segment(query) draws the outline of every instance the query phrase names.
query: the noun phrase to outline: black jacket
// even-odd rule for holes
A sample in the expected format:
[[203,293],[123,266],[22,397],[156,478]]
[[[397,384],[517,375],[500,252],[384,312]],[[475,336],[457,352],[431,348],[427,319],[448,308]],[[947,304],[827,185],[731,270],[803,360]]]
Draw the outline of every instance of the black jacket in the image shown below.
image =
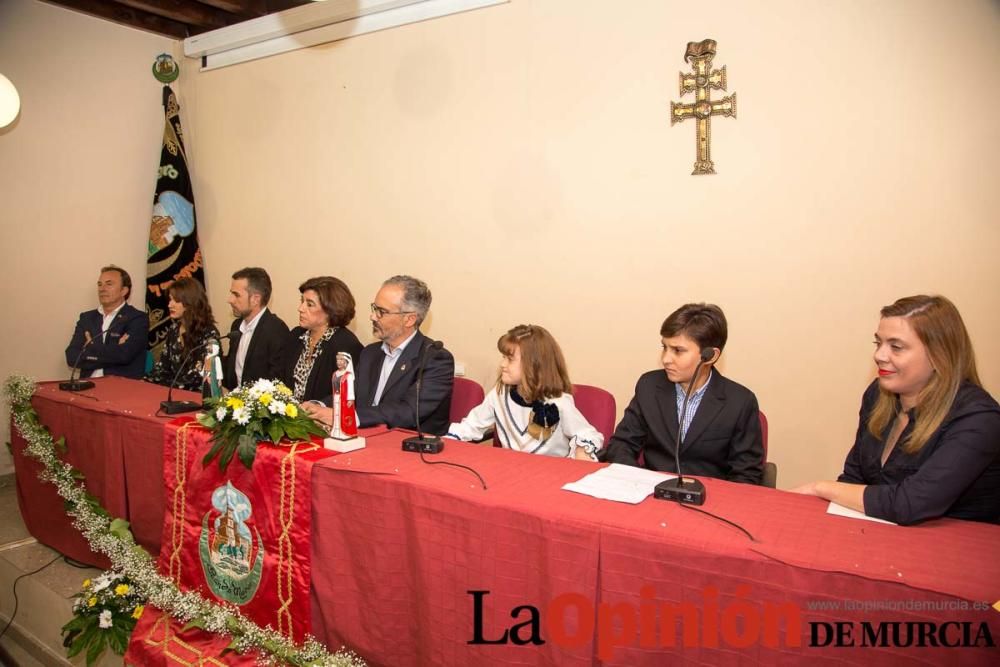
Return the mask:
[[[261,378],[270,380],[282,378],[284,369],[284,349],[289,341],[289,330],[285,323],[268,309],[261,316],[252,334],[244,363],[242,378],[243,384],[249,384]],[[231,335],[228,354],[223,361],[224,386],[231,391],[238,385],[236,371],[236,353],[241,339],[240,325],[243,319],[235,319],[230,330]]]
[[961,385],[951,408],[941,425],[917,453],[908,454],[903,451],[903,443],[914,427],[913,416],[883,467],[881,461],[884,442],[892,426],[888,425],[880,439],[868,432],[867,421],[879,394],[878,381],[874,380],[863,396],[856,441],[846,459],[844,470],[838,481],[868,485],[864,492],[865,514],[902,524],[911,524],[942,516],[1000,524],[1000,405],[983,389],[969,382]]
[[[320,354],[316,359],[308,377],[302,401],[318,400],[331,395],[332,377],[336,367],[336,353],[341,352],[349,353],[355,361],[359,358],[363,347],[354,333],[343,327],[339,327],[329,340],[320,343]],[[294,369],[299,358],[305,347],[300,339],[306,330],[302,327],[296,327],[287,335],[280,378],[286,385],[294,390]]]
[[[682,474],[719,478],[737,482],[761,484],[763,472],[763,448],[757,399],[749,389],[725,378],[715,369],[680,451]],[[644,454],[644,466],[650,469],[676,473],[675,450],[678,433],[678,421],[675,384],[669,380],[662,369],[643,374],[637,383],[634,396],[600,458],[604,461],[637,465],[640,452]]]
[[[72,367],[78,358],[82,377],[89,377],[96,368],[103,368],[105,375],[114,375],[135,378],[142,378],[145,370],[148,332],[148,315],[126,303],[114,318],[103,341],[101,337],[103,314],[96,309],[81,313],[71,340],[65,351],[66,363]],[[84,350],[85,340],[84,330],[89,332],[94,342]]]
[[[418,330],[397,361],[388,379],[378,406],[372,406],[385,356],[380,341],[365,347],[355,368],[357,375],[355,388],[357,400],[356,407],[360,426],[364,427],[383,424],[393,427],[416,429],[417,390],[416,381],[420,357],[425,348],[429,346],[429,340]],[[440,435],[445,434],[450,423],[449,415],[454,377],[454,360],[452,354],[444,348],[435,352],[428,350],[420,391],[419,412],[422,432]],[[324,402],[330,406],[330,396]]]

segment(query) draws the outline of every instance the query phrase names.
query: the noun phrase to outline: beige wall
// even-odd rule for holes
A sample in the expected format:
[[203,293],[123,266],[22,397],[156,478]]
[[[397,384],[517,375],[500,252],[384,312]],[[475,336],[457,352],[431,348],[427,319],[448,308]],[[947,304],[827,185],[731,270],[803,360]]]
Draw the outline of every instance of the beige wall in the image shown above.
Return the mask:
[[[23,105],[18,120],[0,133],[0,300],[5,315],[0,319],[0,380],[15,372],[48,379],[69,375],[63,353],[79,311],[96,307],[96,281],[99,267],[111,261],[125,267],[141,284],[145,274],[145,249],[163,123],[159,85],[149,71],[157,54],[172,50],[177,42],[30,0],[0,1],[0,71],[17,86]],[[4,404],[0,432],[5,443],[8,439],[9,424]],[[0,454],[0,472],[10,466],[5,447]],[[131,303],[142,308],[141,292]]]
[[[997,175],[986,157],[1000,148],[1000,131],[989,109],[1000,104],[1000,10],[990,0],[717,2],[516,0],[502,5],[202,74],[188,61],[179,87],[213,307],[224,321],[228,275],[243,264],[264,264],[276,280],[275,310],[294,325],[298,282],[311,275],[333,273],[348,281],[362,307],[355,329],[364,342],[372,339],[363,312],[384,276],[405,271],[428,280],[436,297],[427,333],[444,340],[475,381],[492,382],[497,335],[520,321],[544,324],[561,340],[574,381],[610,388],[624,409],[638,374],[657,365],[659,323],[673,308],[691,299],[718,302],[730,317],[730,340],[720,369],[755,390],[771,422],[771,458],[779,464],[779,486],[835,475],[852,440],[861,391],[872,376],[871,341],[879,307],[906,293],[942,292],[956,301],[971,329],[986,387],[1000,392],[1000,315],[995,294],[1000,282]],[[58,303],[39,308],[36,293],[2,281],[21,319],[43,313],[46,338],[3,343],[5,373],[44,345],[61,350],[75,311],[86,305],[95,258],[48,246],[67,224],[39,207],[59,206],[107,234],[106,209],[134,200],[143,219],[153,183],[145,179],[157,148],[142,130],[114,152],[129,153],[128,176],[93,186],[103,209],[70,207],[61,194],[80,187],[63,176],[56,197],[34,181],[2,232],[34,219],[54,228],[47,244],[15,238],[63,259],[44,281]],[[712,36],[739,100],[739,118],[713,122],[715,176],[693,177],[694,127],[669,123],[685,43]],[[157,129],[156,89],[120,100],[118,115]],[[16,133],[0,137],[0,175],[8,181],[7,145]],[[150,57],[141,53],[133,92],[143,90]],[[144,233],[136,232],[135,245],[114,241],[117,257],[137,252]],[[100,57],[96,71],[123,68],[121,59]],[[4,325],[4,339],[28,326],[20,321]],[[61,368],[57,353],[51,364],[35,369],[40,375]]]

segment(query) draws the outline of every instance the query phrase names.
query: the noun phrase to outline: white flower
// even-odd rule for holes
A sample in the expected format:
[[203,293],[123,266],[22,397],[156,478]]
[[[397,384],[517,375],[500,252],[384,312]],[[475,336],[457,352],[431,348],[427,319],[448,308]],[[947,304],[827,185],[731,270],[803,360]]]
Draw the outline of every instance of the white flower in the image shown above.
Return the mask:
[[245,407],[242,407],[234,409],[233,414],[233,418],[241,425],[246,425],[250,420],[251,415],[250,414]]
[[262,378],[256,381],[252,387],[253,391],[256,391],[258,395],[265,393],[273,393],[275,389],[275,386],[273,381]]
[[225,417],[227,413],[226,407],[220,406],[216,412],[216,417],[218,421],[222,421]]
[[96,581],[92,590],[96,593],[108,587],[111,583],[111,579],[105,574],[99,577]]
[[269,403],[268,408],[269,412],[273,414],[279,414],[283,415],[285,413],[286,403],[278,400],[273,400]]
[[113,624],[112,619],[112,612],[109,610],[105,610],[100,613],[99,618],[99,627],[103,629],[111,628]]

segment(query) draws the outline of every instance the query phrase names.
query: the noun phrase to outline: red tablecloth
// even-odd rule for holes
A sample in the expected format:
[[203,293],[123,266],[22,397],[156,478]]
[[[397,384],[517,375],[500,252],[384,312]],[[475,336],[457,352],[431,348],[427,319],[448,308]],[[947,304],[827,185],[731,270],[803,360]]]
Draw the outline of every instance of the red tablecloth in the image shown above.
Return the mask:
[[[1000,642],[1000,612],[954,609],[955,604],[1000,601],[1000,527],[943,519],[905,528],[829,516],[819,499],[707,479],[708,500],[703,508],[741,524],[755,536],[754,543],[736,529],[695,511],[651,498],[634,507],[562,491],[560,486],[598,468],[598,464],[538,456],[448,441],[444,454],[426,458],[467,464],[484,475],[487,491],[469,471],[421,462],[419,455],[400,451],[401,433],[367,430],[368,448],[317,463],[313,473],[312,607],[314,632],[331,647],[350,646],[375,665],[598,664],[597,651],[620,665],[776,663],[992,664],[997,649],[862,647],[861,622],[969,622],[973,638],[982,622]],[[44,424],[68,438],[70,461],[86,474],[88,486],[114,515],[128,517],[139,542],[158,551],[163,514],[163,419],[154,416],[164,389],[133,381],[105,377],[91,392],[98,401],[42,385],[33,402]],[[35,479],[36,465],[22,456],[23,441],[13,435],[19,500],[28,529],[40,540],[78,559],[95,562],[82,540],[70,527],[54,490]],[[748,623],[782,604],[797,609],[798,631],[781,615],[775,640],[735,649],[727,639],[748,631]],[[516,637],[530,639],[530,606],[538,608],[540,645],[471,644],[475,596],[481,600],[483,640],[496,640],[510,627],[524,622]],[[852,623],[854,648],[809,647],[811,623]],[[554,600],[571,601],[563,634],[582,641],[569,647],[554,638],[548,606]],[[660,605],[695,610],[694,623],[674,625],[674,617],[655,615]],[[625,646],[614,646],[609,637],[626,634]],[[698,633],[686,646],[684,632],[693,626]],[[669,634],[675,646],[661,645]],[[658,632],[663,623],[674,632]]]
[[[42,423],[48,427],[54,438],[64,436],[68,449],[67,460],[85,475],[88,491],[98,498],[111,515],[129,520],[136,540],[155,555],[159,550],[163,516],[163,425],[173,418],[155,416],[160,402],[166,398],[167,388],[158,385],[111,376],[94,380],[94,389],[78,393],[59,391],[57,382],[41,383],[32,401]],[[109,565],[104,557],[92,552],[82,537],[71,525],[53,485],[38,481],[39,464],[23,455],[24,441],[13,427],[11,431],[19,506],[29,532],[41,542],[77,560],[101,567]],[[192,392],[174,390],[176,400],[197,400],[201,397]]]
[[[912,529],[828,516],[823,500],[707,479],[708,500],[702,508],[741,524],[754,535],[754,543],[736,529],[693,510],[650,498],[635,507],[563,491],[560,487],[600,466],[448,441],[443,455],[426,457],[473,466],[487,481],[485,492],[469,471],[422,463],[417,455],[400,452],[401,433],[370,439],[367,449],[324,461],[314,469],[313,543],[314,630],[328,645],[348,644],[376,665],[596,664],[595,651],[619,665],[706,664],[817,662],[957,664],[985,664],[997,658],[996,649],[861,647],[861,622],[951,621],[988,622],[996,641],[1000,641],[1000,615],[995,611],[954,611],[949,604],[1000,600],[1000,527],[952,520],[934,521]],[[545,614],[552,599],[568,593],[590,601],[590,622],[607,630],[581,646],[567,648],[554,642]],[[788,603],[796,609],[800,630],[792,636],[787,623],[779,622],[776,640],[735,649],[723,631],[710,632],[739,610],[760,617]],[[643,602],[694,606],[696,638],[685,647],[683,626],[672,626],[675,646],[665,646],[655,618],[643,649],[641,631]],[[495,640],[510,626],[529,620],[530,611],[514,609],[526,604],[540,609],[542,645],[472,645],[475,590],[483,591],[483,638]],[[810,622],[853,623],[855,648],[810,647]],[[845,600],[897,606],[894,611],[809,609]],[[569,625],[567,636],[588,639],[577,624]],[[908,600],[940,609],[906,610]],[[625,633],[628,646],[614,647],[613,636]],[[742,618],[735,623],[736,639],[748,628]],[[626,626],[631,612],[637,627]]]

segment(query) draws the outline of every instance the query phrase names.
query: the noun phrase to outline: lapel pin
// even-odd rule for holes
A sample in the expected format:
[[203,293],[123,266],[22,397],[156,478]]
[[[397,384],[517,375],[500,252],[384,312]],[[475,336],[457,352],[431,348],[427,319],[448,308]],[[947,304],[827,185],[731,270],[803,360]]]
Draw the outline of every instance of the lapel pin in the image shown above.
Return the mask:
[[406,370],[406,365],[404,362],[400,367],[400,371],[403,372],[407,371]]

